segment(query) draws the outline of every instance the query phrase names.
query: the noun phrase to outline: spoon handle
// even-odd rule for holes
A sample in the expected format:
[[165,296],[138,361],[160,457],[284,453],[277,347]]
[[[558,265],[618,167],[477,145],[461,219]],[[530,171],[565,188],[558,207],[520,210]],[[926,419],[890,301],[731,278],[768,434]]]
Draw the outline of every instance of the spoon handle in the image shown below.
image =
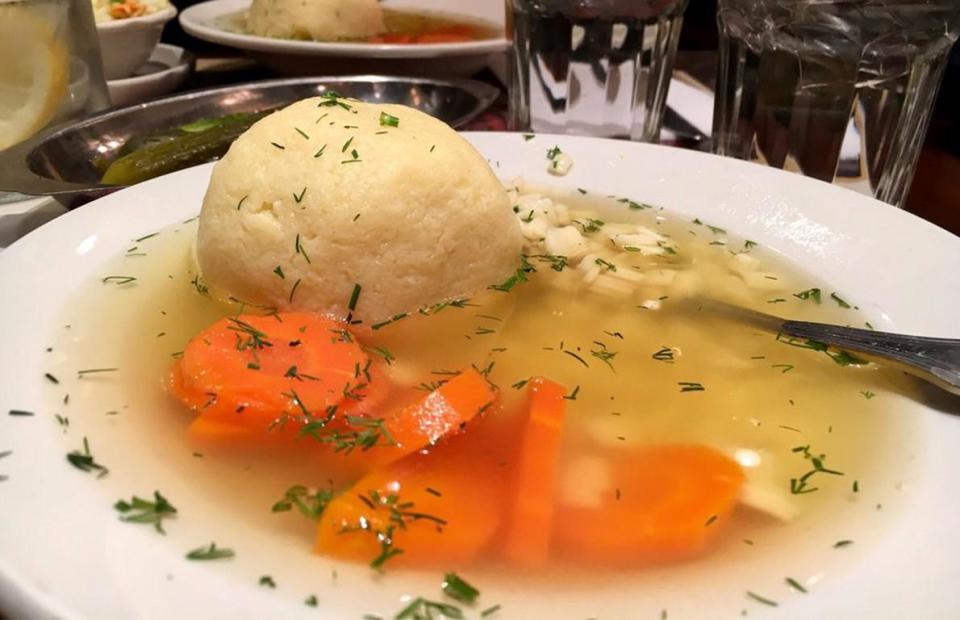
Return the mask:
[[960,395],[960,340],[914,336],[802,321],[782,321],[782,332],[792,337],[813,340],[837,347],[893,362],[912,374],[929,381],[952,393]]

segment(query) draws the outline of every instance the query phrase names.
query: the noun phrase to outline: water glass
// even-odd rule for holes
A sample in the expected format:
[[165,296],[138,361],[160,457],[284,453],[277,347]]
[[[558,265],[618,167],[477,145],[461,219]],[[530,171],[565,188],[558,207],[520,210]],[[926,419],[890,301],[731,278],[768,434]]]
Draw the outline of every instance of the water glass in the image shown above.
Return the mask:
[[91,0],[0,0],[0,152],[34,135],[51,124],[83,116],[109,106],[109,96],[102,72],[102,65]]
[[713,135],[714,150],[718,154],[747,159],[843,185],[901,207],[905,201],[950,49],[960,33],[960,1],[948,0],[719,0],[718,23],[721,35]]
[[567,133],[650,141],[658,141],[686,0],[509,0],[508,29],[512,30],[513,47],[510,84],[509,113],[510,126],[512,130]]

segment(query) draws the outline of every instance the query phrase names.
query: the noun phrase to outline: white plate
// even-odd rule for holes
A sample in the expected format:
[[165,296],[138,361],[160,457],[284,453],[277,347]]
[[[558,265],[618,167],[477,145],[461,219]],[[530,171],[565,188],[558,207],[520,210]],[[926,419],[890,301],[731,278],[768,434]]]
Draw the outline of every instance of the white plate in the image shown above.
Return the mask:
[[[331,561],[308,554],[302,541],[281,539],[243,523],[226,523],[191,485],[165,468],[165,455],[145,437],[134,463],[110,463],[111,475],[99,481],[68,466],[63,454],[78,447],[86,422],[74,418],[66,436],[50,418],[61,395],[43,377],[45,348],[73,288],[95,275],[106,259],[128,248],[131,239],[196,215],[211,167],[201,166],[149,181],[91,203],[31,233],[0,255],[0,280],[8,291],[0,310],[4,346],[0,348],[1,412],[18,407],[45,413],[29,418],[0,415],[0,449],[14,452],[0,461],[0,507],[0,603],[6,614],[102,618],[160,617],[167,618],[358,618],[367,611],[389,617],[405,593],[438,596],[438,574],[392,573],[371,581],[367,567],[339,567],[339,581],[331,582]],[[677,149],[587,138],[539,136],[527,142],[518,134],[466,134],[506,179],[521,175],[534,182],[633,197],[708,221],[773,248],[856,300],[878,328],[960,338],[958,274],[960,270],[960,239],[909,214],[863,196],[813,180],[752,164]],[[768,551],[764,572],[753,572],[748,583],[729,575],[750,567],[727,563],[723,575],[689,566],[639,573],[628,584],[607,582],[542,592],[520,579],[477,578],[486,604],[503,604],[499,618],[652,618],[668,607],[672,618],[736,617],[746,607],[751,618],[959,618],[960,534],[955,518],[960,512],[960,418],[893,394],[891,400],[923,448],[898,479],[897,507],[876,539],[833,554],[844,559],[818,563],[809,595],[788,592],[782,580],[798,568],[794,556]],[[191,503],[163,537],[146,528],[119,523],[111,503],[145,484]],[[182,553],[229,527],[248,530],[235,560],[218,563],[186,563]],[[545,151],[556,143],[576,161],[570,174],[560,179],[547,174]],[[778,592],[779,608],[767,608],[743,597],[746,589]],[[280,585],[276,591],[257,587],[257,576],[270,571]],[[309,591],[319,596],[319,608],[302,605]],[[830,524],[842,531],[849,523]],[[810,536],[794,530],[792,538]]]
[[[180,15],[180,23],[186,32],[201,39],[246,51],[277,71],[292,74],[340,74],[369,72],[383,74],[469,76],[485,66],[489,55],[505,51],[510,46],[506,38],[454,43],[424,44],[382,44],[351,42],[325,42],[278,39],[234,32],[224,26],[224,19],[248,8],[251,0],[211,0],[186,8]],[[383,5],[389,8],[422,10],[484,20],[502,31],[505,17],[503,3],[493,0],[386,0]]]
[[189,75],[192,70],[195,60],[192,54],[180,47],[161,43],[155,48],[148,61],[129,78],[110,80],[107,83],[112,103],[116,107],[122,107],[150,100],[175,91]]

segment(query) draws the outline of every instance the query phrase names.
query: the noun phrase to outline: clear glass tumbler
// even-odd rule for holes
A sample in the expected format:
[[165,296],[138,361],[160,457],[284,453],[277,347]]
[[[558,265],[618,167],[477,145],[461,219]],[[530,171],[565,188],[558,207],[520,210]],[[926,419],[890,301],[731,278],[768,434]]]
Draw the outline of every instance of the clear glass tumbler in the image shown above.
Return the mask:
[[713,132],[715,153],[756,161],[855,189],[901,207],[908,191],[950,49],[960,33],[960,0],[719,0],[718,20],[721,36]]
[[102,72],[102,64],[91,0],[0,0],[0,151],[26,140],[51,124],[81,117],[109,106],[109,96]]
[[513,48],[510,85],[510,127],[515,130],[568,133],[651,141],[658,141],[686,0],[508,0],[508,28],[512,30]]

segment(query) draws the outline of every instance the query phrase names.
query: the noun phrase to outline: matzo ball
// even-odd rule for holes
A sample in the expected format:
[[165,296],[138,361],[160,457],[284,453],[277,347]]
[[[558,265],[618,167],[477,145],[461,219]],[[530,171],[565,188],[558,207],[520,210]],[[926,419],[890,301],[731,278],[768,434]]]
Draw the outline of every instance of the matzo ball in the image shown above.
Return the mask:
[[378,0],[253,0],[247,16],[247,29],[253,34],[266,37],[326,41],[363,38],[378,34],[385,30],[382,11]]
[[370,323],[450,299],[468,297],[508,278],[517,268],[523,238],[504,189],[482,156],[466,141],[442,122],[409,107],[363,103],[330,95],[302,100],[257,122],[237,140],[215,166],[200,215],[196,254],[201,276],[214,292],[250,303],[278,308],[324,312],[344,318],[350,311],[350,298],[359,294],[351,317]]

